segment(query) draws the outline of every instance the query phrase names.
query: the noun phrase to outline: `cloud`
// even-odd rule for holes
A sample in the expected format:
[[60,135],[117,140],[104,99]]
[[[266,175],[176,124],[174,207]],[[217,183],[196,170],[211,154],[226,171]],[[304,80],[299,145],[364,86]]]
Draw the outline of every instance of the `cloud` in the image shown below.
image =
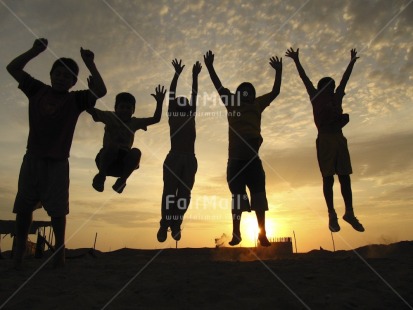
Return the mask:
[[[399,12],[410,1],[358,1],[352,0],[328,2],[319,0],[263,1],[248,2],[236,1],[105,1],[67,1],[61,3],[45,0],[32,5],[30,1],[5,1],[36,35],[48,37],[50,49],[59,56],[73,57],[80,65],[79,81],[74,89],[85,89],[88,72],[81,60],[79,51],[80,45],[95,52],[96,62],[108,88],[108,94],[97,103],[98,108],[112,111],[115,95],[122,91],[130,91],[137,99],[136,117],[147,117],[154,113],[154,100],[150,95],[158,84],[169,86],[174,72],[170,62],[174,58],[182,58],[186,65],[178,84],[178,94],[190,95],[192,81],[191,68],[196,59],[202,62],[202,55],[210,48],[215,54],[215,67],[224,86],[233,91],[244,80],[254,84],[259,95],[270,91],[274,81],[274,71],[268,63],[269,56],[282,56],[288,47],[300,48],[301,61],[314,84],[323,76],[330,76],[339,81],[350,59],[350,48],[357,48],[360,55],[347,86],[343,107],[351,116],[351,122],[344,130],[349,142],[354,172],[352,178],[359,195],[380,197],[381,201],[371,198],[357,201],[364,206],[379,205],[385,210],[386,205],[407,206],[412,201],[409,194],[412,165],[412,107],[413,31],[413,4]],[[286,206],[297,203],[291,192],[302,194],[312,202],[313,187],[322,185],[315,150],[316,129],[314,125],[310,101],[292,60],[283,56],[283,80],[280,95],[263,114],[262,123],[263,144],[261,154],[267,177],[267,190],[277,212],[289,212]],[[159,205],[162,188],[162,163],[169,150],[169,127],[164,112],[161,122],[135,135],[135,145],[143,151],[142,168],[133,175],[123,196],[112,201],[97,215],[96,222],[103,226],[149,227],[159,220]],[[194,200],[216,195],[217,199],[226,199],[230,197],[226,182],[226,167],[228,144],[228,127],[224,108],[216,97],[216,91],[204,66],[199,78],[199,111],[203,113],[197,117],[196,154],[199,166],[193,193]],[[13,201],[21,158],[25,150],[28,128],[26,99],[10,76],[3,74],[0,78],[3,112],[0,117],[1,169],[4,173],[0,194],[8,201]],[[105,196],[90,193],[90,182],[96,170],[93,159],[102,144],[103,128],[84,113],[79,119],[71,153],[71,216],[85,218],[91,215]],[[10,60],[30,47],[35,36],[4,8],[0,13],[1,39],[6,49],[0,50],[0,65],[4,68]],[[49,71],[55,56],[48,51],[27,64],[26,70],[44,82],[49,82]],[[214,222],[193,218],[193,226],[202,225],[209,228]],[[223,112],[212,116],[206,112]],[[85,212],[76,216],[78,210]]]

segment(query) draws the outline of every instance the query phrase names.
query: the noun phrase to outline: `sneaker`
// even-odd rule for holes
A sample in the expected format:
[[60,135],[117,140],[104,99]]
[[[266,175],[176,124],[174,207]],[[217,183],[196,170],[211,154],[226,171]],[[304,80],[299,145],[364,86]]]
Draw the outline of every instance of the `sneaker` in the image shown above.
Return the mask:
[[171,229],[171,235],[174,240],[179,241],[181,238],[181,230],[179,226],[177,229]]
[[350,224],[355,230],[360,232],[364,232],[365,230],[363,226],[354,215],[355,214],[349,214],[345,213],[343,217],[343,221],[344,220]]
[[168,227],[166,227],[160,226],[160,227],[157,233],[157,240],[160,242],[164,242],[167,238]]
[[272,246],[271,245],[271,244],[267,238],[265,234],[259,234],[258,236],[258,240],[261,246],[266,247]]
[[331,232],[338,232],[340,231],[340,227],[338,223],[338,220],[337,215],[334,211],[334,213],[329,213],[329,228]]
[[237,245],[242,241],[241,234],[239,233],[237,234],[233,233],[232,235],[232,239],[229,243],[229,245],[233,246]]
[[92,184],[93,188],[97,191],[99,192],[103,192],[104,190],[104,183],[106,179],[106,176],[99,173],[93,178]]
[[114,191],[115,191],[120,194],[121,194],[126,186],[126,181],[124,179],[120,178],[118,178],[112,187]]

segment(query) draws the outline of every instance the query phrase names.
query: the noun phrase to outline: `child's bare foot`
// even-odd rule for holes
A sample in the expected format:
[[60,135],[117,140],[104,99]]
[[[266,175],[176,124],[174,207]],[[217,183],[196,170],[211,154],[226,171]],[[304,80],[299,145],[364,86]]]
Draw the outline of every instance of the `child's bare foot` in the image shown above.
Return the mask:
[[229,243],[229,245],[233,246],[237,245],[242,241],[241,234],[239,233],[233,233],[232,235],[232,239]]
[[271,244],[267,238],[265,234],[260,234],[258,235],[258,239],[259,241],[261,246],[267,247],[271,246]]

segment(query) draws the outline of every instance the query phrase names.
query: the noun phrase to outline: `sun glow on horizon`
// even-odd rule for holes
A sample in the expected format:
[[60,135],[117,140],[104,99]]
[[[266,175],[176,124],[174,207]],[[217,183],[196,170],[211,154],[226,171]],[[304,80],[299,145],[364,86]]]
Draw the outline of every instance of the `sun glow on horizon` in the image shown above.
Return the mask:
[[[254,212],[250,213],[244,213],[243,218],[241,222],[241,232],[243,241],[242,246],[247,247],[253,247],[257,245],[257,241],[259,232],[259,230],[255,214]],[[276,226],[273,219],[266,218],[266,234],[268,239],[270,240],[281,236],[276,236]]]

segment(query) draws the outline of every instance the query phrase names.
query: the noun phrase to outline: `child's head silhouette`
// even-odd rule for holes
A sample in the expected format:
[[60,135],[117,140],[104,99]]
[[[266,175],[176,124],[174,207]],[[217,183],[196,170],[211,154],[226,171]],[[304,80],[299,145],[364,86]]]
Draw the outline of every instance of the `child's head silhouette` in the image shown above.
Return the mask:
[[67,58],[61,58],[56,60],[53,64],[50,72],[51,82],[53,88],[59,91],[66,91],[76,84],[79,71],[79,68],[77,64],[73,59]]
[[335,80],[330,77],[322,77],[324,78],[320,79],[317,85],[317,90],[322,92],[329,93],[334,93],[335,87]]
[[126,92],[122,92],[117,95],[115,101],[115,113],[122,119],[120,120],[126,121],[130,119],[135,111],[135,105],[136,101],[134,96],[131,94]]
[[256,93],[254,86],[250,83],[248,82],[244,82],[240,84],[236,90],[236,98],[240,100],[241,103],[246,103],[251,104],[253,103],[255,99]]

